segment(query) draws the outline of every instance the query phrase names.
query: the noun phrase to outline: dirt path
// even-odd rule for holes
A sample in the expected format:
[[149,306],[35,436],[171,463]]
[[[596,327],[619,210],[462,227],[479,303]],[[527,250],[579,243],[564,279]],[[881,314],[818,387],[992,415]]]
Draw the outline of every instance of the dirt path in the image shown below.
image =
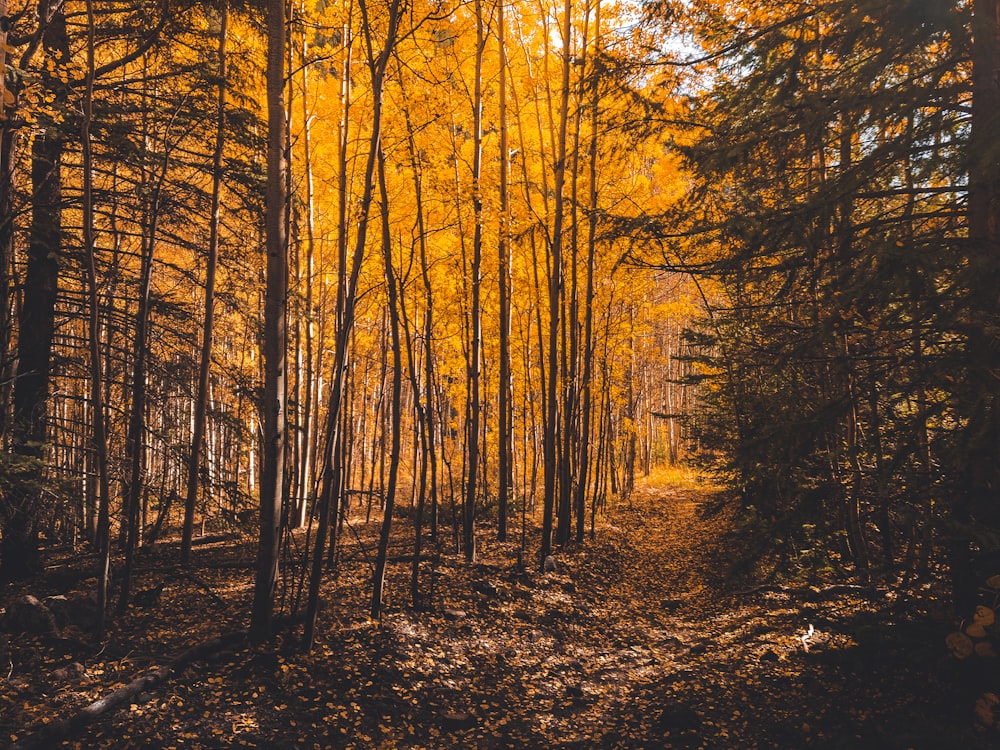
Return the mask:
[[638,653],[649,654],[648,664],[621,672],[630,692],[612,729],[601,736],[605,747],[748,748],[924,748],[991,747],[996,739],[973,729],[974,692],[957,690],[939,644],[948,624],[919,615],[919,609],[890,589],[855,590],[848,586],[796,587],[741,593],[725,585],[725,540],[734,541],[729,531],[734,509],[721,495],[706,491],[652,487],[641,491],[632,508],[619,508],[608,531],[623,561],[621,585],[611,587],[611,632],[629,635]]
[[[711,489],[640,487],[631,505],[613,509],[585,548],[558,553],[559,571],[545,575],[517,573],[515,545],[498,546],[484,537],[482,560],[474,567],[446,554],[424,576],[438,591],[433,611],[417,612],[405,606],[409,565],[391,566],[386,614],[381,624],[364,619],[369,572],[362,560],[347,567],[331,590],[318,648],[307,656],[293,650],[245,650],[216,663],[197,665],[135,706],[89,728],[72,746],[120,748],[553,748],[986,748],[994,740],[972,729],[972,695],[963,693],[942,661],[942,627],[888,589],[861,596],[852,590],[774,590],[742,595],[726,587],[724,557],[734,507]],[[210,580],[216,592],[231,592],[231,611],[213,621],[189,605],[197,591],[170,591],[155,619],[150,612],[131,641],[125,633],[101,655],[90,660],[82,684],[61,687],[25,682],[9,703],[23,712],[20,725],[92,699],[119,681],[130,680],[146,652],[170,651],[155,639],[191,642],[195,631],[218,629],[224,616],[241,617],[248,590],[243,572],[218,572]]]

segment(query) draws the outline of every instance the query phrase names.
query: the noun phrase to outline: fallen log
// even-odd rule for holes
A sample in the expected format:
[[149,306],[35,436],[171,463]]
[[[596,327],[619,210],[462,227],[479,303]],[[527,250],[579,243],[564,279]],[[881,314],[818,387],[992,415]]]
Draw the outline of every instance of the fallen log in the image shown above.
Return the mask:
[[248,638],[248,631],[235,631],[209,640],[190,648],[176,656],[166,664],[93,702],[69,717],[29,728],[24,736],[11,746],[9,750],[29,750],[50,748],[65,740],[88,724],[112,712],[118,708],[133,703],[142,694],[166,681],[173,674],[181,671],[193,662],[208,658],[218,653],[243,644]]

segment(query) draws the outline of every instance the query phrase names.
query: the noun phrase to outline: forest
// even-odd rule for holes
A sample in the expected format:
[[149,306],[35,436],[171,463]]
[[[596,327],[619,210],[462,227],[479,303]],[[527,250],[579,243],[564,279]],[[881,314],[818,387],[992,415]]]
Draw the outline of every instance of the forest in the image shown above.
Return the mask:
[[0,747],[987,748],[1000,736],[1000,0],[517,0],[0,0]]

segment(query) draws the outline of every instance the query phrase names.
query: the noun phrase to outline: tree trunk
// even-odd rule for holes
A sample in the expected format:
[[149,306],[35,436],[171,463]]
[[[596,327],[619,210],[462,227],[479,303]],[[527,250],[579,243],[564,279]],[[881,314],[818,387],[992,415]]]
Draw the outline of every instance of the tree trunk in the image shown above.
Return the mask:
[[98,515],[98,538],[102,541],[99,548],[97,578],[98,638],[102,638],[105,630],[110,578],[110,493],[108,469],[108,452],[106,432],[100,333],[101,329],[97,274],[93,192],[93,159],[91,135],[95,65],[95,37],[93,0],[86,0],[87,26],[87,65],[81,129],[82,161],[82,211],[86,285],[89,307],[89,333],[88,337],[91,378],[90,398],[92,409],[92,429],[97,478],[99,490]]
[[973,519],[994,531],[1000,527],[1000,334],[1000,290],[1000,151],[997,146],[1000,141],[1000,0],[975,0],[973,24],[972,116],[969,149],[969,183],[968,206],[969,245],[967,270],[968,298],[967,374],[962,409],[968,421],[963,434],[964,460],[958,468],[961,484],[952,515],[959,526],[950,552],[955,604],[965,616],[977,602],[981,576],[993,574],[993,569],[979,570],[971,552]]
[[507,115],[507,72],[505,0],[497,0],[497,27],[499,58],[498,84],[499,94],[498,112],[499,122],[499,223],[498,250],[499,328],[498,434],[498,520],[497,537],[500,542],[506,541],[508,532],[508,504],[513,492],[513,399],[510,342],[511,316],[510,217],[508,178],[509,166],[509,139]]
[[228,0],[221,3],[218,51],[218,85],[216,115],[216,134],[212,164],[212,186],[210,214],[208,257],[206,263],[205,300],[197,391],[195,398],[192,437],[188,468],[181,550],[181,564],[187,566],[190,562],[195,511],[200,481],[201,454],[206,424],[214,328],[215,286],[218,258],[221,194],[223,173],[222,164],[225,142],[226,110],[226,85],[227,67],[226,44],[229,15]]
[[600,24],[600,0],[595,0],[594,47],[591,72],[590,139],[588,146],[588,172],[587,259],[582,352],[583,359],[581,381],[580,436],[578,460],[576,495],[574,501],[576,521],[575,539],[578,544],[584,542],[586,497],[590,466],[590,434],[592,418],[591,391],[593,356],[593,328],[594,280],[596,257],[596,244],[598,196],[597,180],[598,172],[598,118],[599,114],[600,50],[601,29]]
[[306,226],[306,252],[304,281],[305,293],[305,333],[304,372],[300,368],[299,379],[304,381],[304,402],[301,406],[302,419],[299,427],[301,460],[298,468],[299,506],[296,525],[300,527],[305,524],[309,498],[312,494],[315,471],[315,424],[314,413],[316,400],[315,325],[314,279],[315,275],[315,217],[314,180],[312,163],[311,118],[309,107],[309,68],[306,62],[308,49],[306,31],[303,26],[301,42],[302,74],[303,165],[306,194],[305,198]]
[[286,432],[286,389],[287,365],[286,344],[287,264],[285,152],[284,57],[286,41],[285,4],[283,0],[267,0],[267,68],[266,72],[268,120],[267,149],[266,238],[267,267],[264,320],[264,387],[261,407],[262,431],[262,462],[260,488],[260,529],[250,633],[252,641],[262,642],[272,635],[274,596],[278,573],[281,513],[283,502]]
[[483,223],[482,174],[482,69],[485,44],[485,22],[481,0],[475,0],[476,30],[476,42],[473,105],[473,142],[472,199],[474,214],[474,227],[471,269],[471,299],[468,360],[468,372],[467,479],[463,508],[463,548],[465,559],[470,562],[476,559],[475,538],[475,521],[481,446],[480,426],[482,406],[481,399],[482,329],[481,306]]
[[[424,300],[424,334],[423,389],[418,374],[418,360],[412,338],[408,334],[408,364],[419,426],[422,454],[414,531],[414,554],[411,572],[411,600],[413,608],[418,609],[423,605],[420,599],[419,578],[423,540],[423,529],[427,506],[428,487],[431,500],[431,513],[435,512],[437,500],[437,470],[433,403],[434,365],[433,328],[433,297],[427,253],[427,237],[423,199],[422,165],[409,109],[405,104],[402,108],[406,127],[408,152],[413,177],[416,226]],[[405,93],[403,86],[402,67],[397,58],[401,90]],[[436,518],[432,515],[432,536],[436,539]],[[410,327],[403,307],[404,331]],[[421,389],[426,394],[421,402]]]
[[370,604],[370,617],[376,620],[381,619],[384,584],[401,451],[401,416],[402,360],[400,335],[399,292],[392,259],[391,231],[384,151],[380,142],[378,148],[378,175],[381,204],[380,209],[382,234],[381,239],[390,328],[393,370],[390,408],[391,422],[391,442],[388,477],[383,498],[383,516],[373,577],[373,586]]
[[[15,92],[6,87],[5,76],[0,76],[0,436],[6,436],[13,379],[10,345],[15,315],[12,307],[16,285],[14,274],[14,231],[13,178],[15,137],[19,130],[9,125],[14,113]],[[7,24],[0,24],[0,71],[6,71]],[[0,18],[6,18],[7,0],[0,0]]]
[[[372,75],[373,106],[369,151],[362,179],[362,196],[357,209],[358,221],[354,247],[349,270],[347,255],[347,146],[346,113],[341,133],[340,220],[339,254],[340,258],[338,283],[337,326],[334,371],[327,417],[327,453],[318,514],[320,522],[312,560],[303,647],[310,649],[314,642],[316,621],[319,605],[319,589],[322,576],[325,539],[331,506],[339,510],[342,457],[338,450],[341,446],[341,422],[350,335],[354,324],[359,279],[364,258],[378,149],[381,142],[382,118],[381,98],[386,67],[394,47],[400,15],[400,0],[392,0],[388,12],[388,28],[385,44],[377,58],[373,49],[366,2],[358,2],[362,13],[366,47]],[[334,492],[338,493],[337,504],[333,504]]]
[[548,380],[544,442],[544,487],[542,539],[539,564],[541,569],[551,552],[553,518],[557,496],[557,479],[558,475],[557,454],[559,434],[559,411],[556,398],[559,367],[560,331],[560,309],[563,280],[563,244],[565,201],[564,190],[567,154],[567,140],[571,71],[572,2],[565,0],[563,10],[563,29],[562,71],[557,142],[554,158],[554,218],[550,243],[551,269],[549,288]]
[[[11,476],[13,488],[5,494],[2,514],[3,536],[0,551],[0,580],[22,580],[35,573],[39,567],[37,515],[42,501],[37,480],[41,468],[47,435],[48,399],[60,261],[62,254],[62,159],[66,138],[57,122],[43,122],[32,143],[31,158],[32,206],[22,304],[19,317],[19,331],[32,333],[18,337],[17,366],[12,401],[11,450],[20,459]],[[52,58],[57,69],[68,65],[70,56],[63,5],[59,0],[40,0],[38,16],[49,20],[42,33],[42,43],[46,54]],[[56,109],[66,105],[67,87],[45,67],[41,74],[42,88],[52,95]]]
[[124,612],[129,600],[135,551],[139,542],[139,520],[140,500],[145,480],[144,471],[144,459],[146,435],[147,367],[149,333],[152,310],[152,276],[159,221],[160,199],[164,182],[167,176],[171,148],[165,143],[159,175],[153,175],[154,182],[146,209],[138,294],[139,300],[132,351],[131,396],[126,444],[127,474],[123,494],[123,522],[119,532],[125,556],[118,605],[119,611]]

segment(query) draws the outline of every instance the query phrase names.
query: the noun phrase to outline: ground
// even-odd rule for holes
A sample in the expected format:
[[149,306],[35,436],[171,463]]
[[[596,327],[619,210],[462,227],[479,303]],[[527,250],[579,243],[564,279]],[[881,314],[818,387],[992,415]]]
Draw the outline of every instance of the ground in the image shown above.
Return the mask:
[[[390,567],[387,604],[381,623],[365,618],[370,571],[365,550],[376,530],[359,522],[347,533],[340,573],[328,581],[316,648],[304,655],[289,636],[265,648],[240,645],[194,664],[140,695],[138,701],[74,731],[63,747],[96,748],[309,748],[983,748],[1000,746],[1000,735],[977,724],[975,709],[984,677],[949,654],[943,639],[953,627],[933,582],[908,586],[750,586],[728,580],[726,563],[739,539],[730,533],[735,507],[723,491],[703,484],[672,485],[644,483],[629,502],[608,510],[587,545],[557,553],[558,569],[550,573],[521,572],[516,563],[517,543],[491,544],[485,526],[476,565],[444,552],[423,571],[432,605],[420,612],[409,607],[407,554]],[[244,627],[251,586],[252,543],[227,540],[197,547],[196,567],[189,573],[173,565],[169,545],[147,561],[142,586],[168,581],[160,602],[134,608],[99,645],[71,629],[59,638],[15,636],[0,684],[0,742],[29,739],[42,725],[72,716],[79,708],[165,663],[171,655],[213,636]],[[33,584],[36,597],[61,592],[67,570],[53,564],[53,575]],[[75,661],[84,672],[53,675]],[[280,596],[294,600],[297,582],[292,581]]]

